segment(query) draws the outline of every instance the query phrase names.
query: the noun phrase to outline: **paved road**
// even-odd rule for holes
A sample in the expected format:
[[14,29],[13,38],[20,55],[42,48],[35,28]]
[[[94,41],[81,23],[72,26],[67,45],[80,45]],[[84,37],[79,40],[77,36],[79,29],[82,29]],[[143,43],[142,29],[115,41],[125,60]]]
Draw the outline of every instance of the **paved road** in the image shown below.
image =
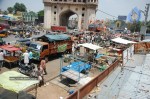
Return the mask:
[[[47,81],[55,77],[60,74],[60,61],[59,57],[56,57],[56,59],[51,60],[46,64],[47,68],[48,75],[45,75],[45,81]],[[15,38],[15,36],[13,35],[11,35],[6,38],[3,38],[3,39],[6,43],[11,42],[9,43],[13,43],[17,40],[21,38]],[[0,74],[6,71],[13,70],[17,71],[18,70],[18,66],[12,66],[11,70],[10,68],[7,67],[9,67],[8,64],[4,64],[7,66],[4,66],[0,72]],[[43,35],[46,33],[40,33],[40,35],[34,35],[31,37],[38,37]]]
[[[17,40],[22,38],[17,37],[16,39],[15,35],[10,35],[7,37],[2,39],[7,43],[13,43]],[[37,37],[41,36],[45,34],[45,32],[42,32],[38,35],[34,35],[30,38]]]

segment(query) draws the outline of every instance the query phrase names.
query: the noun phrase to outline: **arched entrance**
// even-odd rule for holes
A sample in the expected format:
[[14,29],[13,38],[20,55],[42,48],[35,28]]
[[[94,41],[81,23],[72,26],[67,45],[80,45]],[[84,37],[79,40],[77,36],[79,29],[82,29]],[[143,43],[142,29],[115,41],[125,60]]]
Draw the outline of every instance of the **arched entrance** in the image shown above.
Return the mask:
[[69,10],[62,12],[59,17],[60,22],[59,20],[60,24],[59,22],[60,26],[68,26],[66,27],[72,26],[69,24],[73,23],[77,23],[75,22],[70,22],[73,21],[77,21],[78,18],[73,18],[69,19],[71,16],[76,15],[76,16],[78,15],[74,12],[70,10]]

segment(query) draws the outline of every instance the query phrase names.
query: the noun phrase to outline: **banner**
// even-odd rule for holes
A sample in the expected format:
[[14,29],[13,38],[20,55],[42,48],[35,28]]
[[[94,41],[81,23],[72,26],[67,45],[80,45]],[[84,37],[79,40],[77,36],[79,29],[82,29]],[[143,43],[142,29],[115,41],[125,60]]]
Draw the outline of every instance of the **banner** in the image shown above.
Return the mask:
[[58,45],[57,50],[58,52],[62,52],[66,51],[67,47],[67,44],[61,44],[63,45]]

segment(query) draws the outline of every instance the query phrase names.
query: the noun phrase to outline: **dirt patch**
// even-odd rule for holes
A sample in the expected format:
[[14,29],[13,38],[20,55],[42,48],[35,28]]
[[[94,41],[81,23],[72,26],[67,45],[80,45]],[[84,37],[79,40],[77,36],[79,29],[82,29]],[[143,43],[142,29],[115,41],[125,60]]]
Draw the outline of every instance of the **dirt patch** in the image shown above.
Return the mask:
[[[59,99],[61,97],[66,98],[68,95],[67,91],[58,86],[51,83],[48,83],[48,85],[40,87],[37,88],[37,99]],[[35,90],[31,90],[33,91],[27,92],[33,95],[35,95]]]

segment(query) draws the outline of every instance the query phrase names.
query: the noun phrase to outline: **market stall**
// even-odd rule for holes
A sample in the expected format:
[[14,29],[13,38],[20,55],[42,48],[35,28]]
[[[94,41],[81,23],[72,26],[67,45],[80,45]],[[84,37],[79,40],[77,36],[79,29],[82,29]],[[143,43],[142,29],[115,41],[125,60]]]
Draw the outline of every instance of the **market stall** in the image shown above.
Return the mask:
[[19,60],[20,55],[19,54],[20,48],[15,47],[11,45],[2,45],[4,46],[0,46],[0,47],[4,52],[5,56],[4,54],[4,62],[8,63],[11,69],[12,62],[13,63],[17,63]]
[[[1,74],[0,75],[0,87],[4,89],[8,90],[17,94],[16,96],[12,96],[11,98],[7,98],[10,96],[3,95],[5,94],[0,92],[0,97],[3,99],[19,99],[20,95],[19,97],[19,93],[23,91],[27,91],[27,87],[28,88],[33,85],[38,86],[36,85],[40,82],[36,79],[35,78],[31,78],[18,72],[14,71],[9,71],[5,72]],[[37,90],[36,89],[36,93],[35,95],[37,94]],[[34,99],[32,98],[27,98],[30,99]]]
[[[84,47],[84,49],[85,49],[83,53],[85,58],[86,56],[88,59],[86,60],[90,61],[94,61],[92,60],[97,59],[101,57],[102,56],[104,56],[104,54],[99,53],[98,50],[104,48],[99,46],[98,46],[91,43],[85,43],[81,44],[78,44],[79,47]],[[91,58],[91,59],[90,60],[90,58]]]
[[[112,41],[122,45],[125,46],[123,47],[125,48],[121,47],[118,49],[122,49],[118,51],[118,54],[123,54],[121,55],[122,57],[123,65],[130,59],[132,58],[134,52],[134,48],[133,44],[137,43],[136,42],[127,40],[126,39],[118,38],[114,38],[116,39],[112,39]],[[120,46],[120,45],[119,44],[119,46]]]
[[[136,43],[136,42],[124,39],[123,39],[119,37],[117,38],[112,39],[110,40],[114,43],[112,45],[114,46],[109,47],[109,53],[114,52],[112,53],[116,56],[122,56],[123,50],[124,50],[128,47],[130,47],[127,45],[131,44]],[[112,54],[111,56],[113,56]]]

